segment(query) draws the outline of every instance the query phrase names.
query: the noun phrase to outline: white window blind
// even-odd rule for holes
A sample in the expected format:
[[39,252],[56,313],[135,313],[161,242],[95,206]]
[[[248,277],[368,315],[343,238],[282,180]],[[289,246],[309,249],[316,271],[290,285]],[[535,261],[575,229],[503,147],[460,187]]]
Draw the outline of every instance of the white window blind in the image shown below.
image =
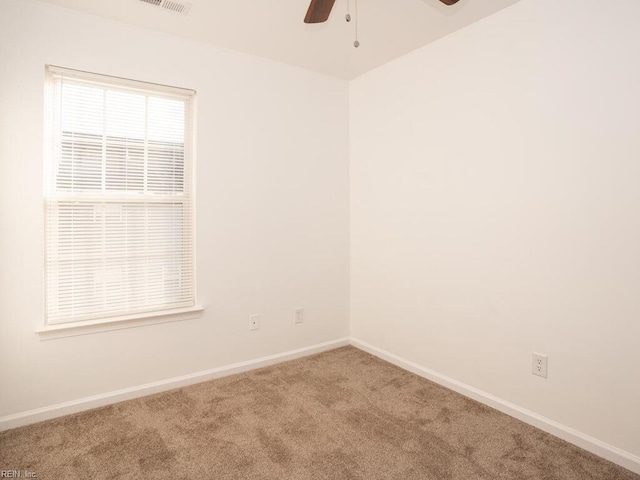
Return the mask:
[[195,306],[192,192],[192,91],[132,81],[48,66],[48,95],[47,130],[49,148],[45,178],[46,242],[46,325],[52,325],[101,319],[107,321],[115,318],[147,312],[161,312]]

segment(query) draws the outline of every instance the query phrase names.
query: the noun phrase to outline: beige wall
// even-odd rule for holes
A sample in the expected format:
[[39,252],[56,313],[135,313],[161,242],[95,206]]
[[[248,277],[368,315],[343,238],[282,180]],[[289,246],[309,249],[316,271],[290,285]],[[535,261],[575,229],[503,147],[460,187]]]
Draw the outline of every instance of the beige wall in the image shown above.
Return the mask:
[[[528,410],[640,457],[640,174],[640,65],[638,61],[640,2],[629,0],[612,3],[595,0],[526,0],[357,79],[350,84],[351,183],[351,336],[392,354]],[[530,375],[532,351],[549,355],[549,379]]]

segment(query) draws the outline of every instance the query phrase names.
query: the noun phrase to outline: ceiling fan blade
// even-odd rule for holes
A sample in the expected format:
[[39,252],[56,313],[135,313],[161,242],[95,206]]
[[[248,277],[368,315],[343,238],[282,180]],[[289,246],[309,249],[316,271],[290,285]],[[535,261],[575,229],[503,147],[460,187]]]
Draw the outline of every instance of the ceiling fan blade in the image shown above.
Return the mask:
[[325,22],[328,18],[335,2],[335,0],[311,0],[306,16],[304,20],[305,23],[320,23]]
[[443,3],[450,6],[453,5],[459,1],[460,0],[439,0]]

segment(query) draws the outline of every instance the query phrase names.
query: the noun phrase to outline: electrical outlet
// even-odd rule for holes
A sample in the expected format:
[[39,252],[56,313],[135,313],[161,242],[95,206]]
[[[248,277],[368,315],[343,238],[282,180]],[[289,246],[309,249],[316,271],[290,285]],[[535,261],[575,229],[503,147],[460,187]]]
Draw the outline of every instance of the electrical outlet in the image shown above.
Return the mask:
[[295,311],[295,322],[296,324],[300,324],[304,322],[304,309],[302,308],[296,308]]
[[258,330],[260,327],[260,316],[256,314],[257,315],[250,315],[249,319],[250,321],[250,330]]
[[548,364],[548,357],[545,355],[533,352],[532,357],[532,374],[546,378],[547,378]]

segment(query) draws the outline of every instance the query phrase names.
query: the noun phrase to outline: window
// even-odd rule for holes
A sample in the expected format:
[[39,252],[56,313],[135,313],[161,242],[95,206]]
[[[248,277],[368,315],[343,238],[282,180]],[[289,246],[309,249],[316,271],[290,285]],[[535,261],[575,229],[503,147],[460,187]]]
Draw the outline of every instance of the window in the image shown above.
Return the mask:
[[46,132],[48,143],[45,174],[46,246],[46,326],[89,324],[170,313],[195,306],[192,191],[192,115],[193,91],[145,83],[48,66],[47,71],[47,99]]

